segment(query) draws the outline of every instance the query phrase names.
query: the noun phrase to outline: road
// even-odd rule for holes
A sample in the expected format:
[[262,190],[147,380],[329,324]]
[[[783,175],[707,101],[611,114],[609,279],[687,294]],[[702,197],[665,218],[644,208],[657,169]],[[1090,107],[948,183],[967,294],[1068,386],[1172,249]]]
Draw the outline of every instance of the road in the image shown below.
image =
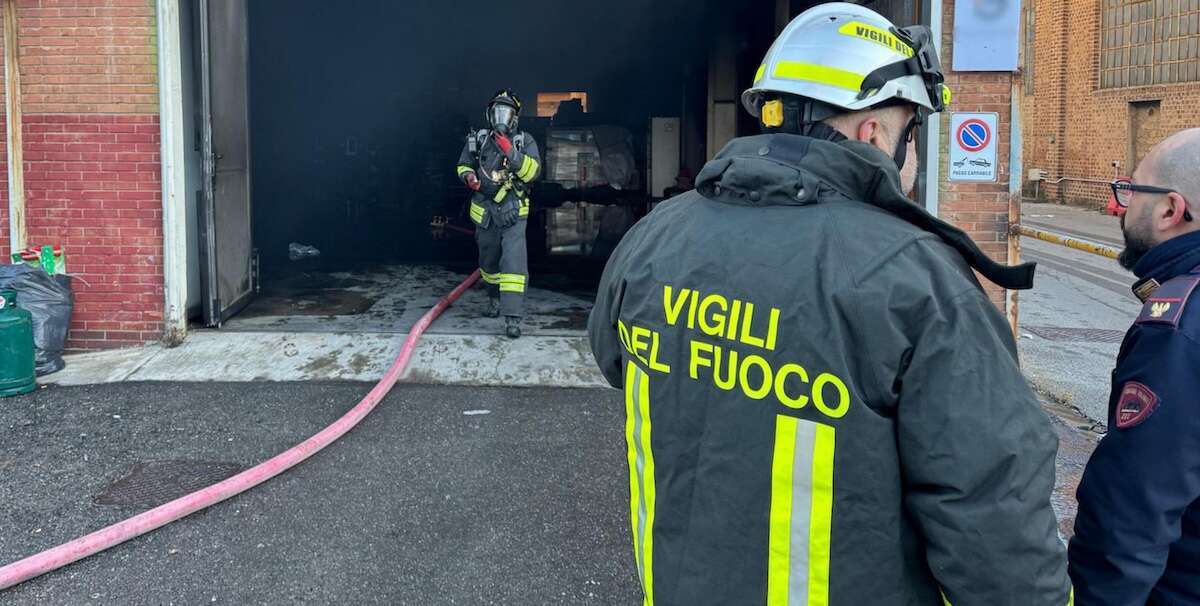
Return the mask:
[[[1142,307],[1129,288],[1135,277],[1108,258],[1025,237],[1022,241],[1022,260],[1036,261],[1039,266],[1034,289],[1020,295],[1020,332],[1019,347],[1024,370],[1039,391],[1053,400],[1074,407],[1098,424],[1106,420],[1111,371],[1124,334]],[[1050,204],[1024,204],[1022,210],[1022,220],[1025,225],[1120,249],[1123,245],[1118,219],[1092,211]]]

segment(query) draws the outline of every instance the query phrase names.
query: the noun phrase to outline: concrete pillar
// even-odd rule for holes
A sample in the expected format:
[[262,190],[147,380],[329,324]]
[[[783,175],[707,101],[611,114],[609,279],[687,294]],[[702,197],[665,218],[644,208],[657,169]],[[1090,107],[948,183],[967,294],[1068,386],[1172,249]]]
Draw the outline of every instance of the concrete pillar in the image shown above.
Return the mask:
[[4,61],[7,138],[8,196],[9,243],[13,253],[27,248],[26,200],[24,182],[23,138],[23,112],[21,97],[19,58],[20,54],[18,30],[17,0],[5,0],[3,4]]

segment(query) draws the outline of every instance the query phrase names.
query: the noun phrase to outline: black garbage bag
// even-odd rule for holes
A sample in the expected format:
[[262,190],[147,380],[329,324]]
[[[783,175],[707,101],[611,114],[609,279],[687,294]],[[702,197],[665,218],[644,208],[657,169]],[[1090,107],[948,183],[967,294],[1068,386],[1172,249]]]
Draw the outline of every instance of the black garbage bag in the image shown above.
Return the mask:
[[8,289],[17,291],[17,306],[31,312],[35,349],[36,373],[41,376],[57,372],[66,366],[62,357],[73,308],[73,297],[69,277],[64,275],[50,276],[40,268],[22,264],[12,265],[0,265],[0,289]]

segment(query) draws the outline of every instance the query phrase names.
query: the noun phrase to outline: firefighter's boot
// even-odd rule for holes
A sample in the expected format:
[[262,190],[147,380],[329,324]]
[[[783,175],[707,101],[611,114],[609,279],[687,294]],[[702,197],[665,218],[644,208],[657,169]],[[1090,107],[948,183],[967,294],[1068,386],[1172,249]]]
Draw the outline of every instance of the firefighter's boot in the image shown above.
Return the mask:
[[488,305],[484,312],[484,316],[490,318],[497,318],[500,314],[500,299],[497,297],[489,297]]

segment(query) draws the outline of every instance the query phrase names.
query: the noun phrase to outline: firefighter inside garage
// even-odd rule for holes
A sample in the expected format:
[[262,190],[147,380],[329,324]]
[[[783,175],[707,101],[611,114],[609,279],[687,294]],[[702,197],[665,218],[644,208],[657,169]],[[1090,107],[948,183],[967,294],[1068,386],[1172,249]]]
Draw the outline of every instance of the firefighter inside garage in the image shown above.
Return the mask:
[[[205,238],[203,228],[189,257],[193,277],[189,302],[193,322],[235,329],[330,332],[403,332],[442,294],[480,265],[469,202],[473,193],[456,169],[468,135],[489,127],[485,110],[497,91],[509,90],[522,100],[519,127],[540,150],[539,175],[528,187],[527,278],[522,328],[526,335],[582,332],[604,262],[625,231],[676,188],[678,175],[694,174],[731,137],[757,133],[757,123],[736,108],[736,92],[749,87],[758,63],[775,36],[781,11],[793,16],[820,2],[761,0],[746,3],[625,0],[581,4],[528,0],[501,10],[484,3],[323,2],[319,0],[263,0],[245,3],[248,118],[251,281],[245,304],[208,318],[200,302],[212,296],[203,273]],[[488,293],[480,286],[456,306],[442,323],[466,332],[506,334],[505,317],[491,318]],[[915,19],[914,0],[872,5],[901,24]],[[199,26],[187,23],[197,74],[203,69]],[[209,66],[214,94],[228,84],[216,62]],[[463,15],[488,15],[486,20],[465,20]],[[202,20],[193,0],[192,21]],[[219,186],[213,204],[222,204]]]

